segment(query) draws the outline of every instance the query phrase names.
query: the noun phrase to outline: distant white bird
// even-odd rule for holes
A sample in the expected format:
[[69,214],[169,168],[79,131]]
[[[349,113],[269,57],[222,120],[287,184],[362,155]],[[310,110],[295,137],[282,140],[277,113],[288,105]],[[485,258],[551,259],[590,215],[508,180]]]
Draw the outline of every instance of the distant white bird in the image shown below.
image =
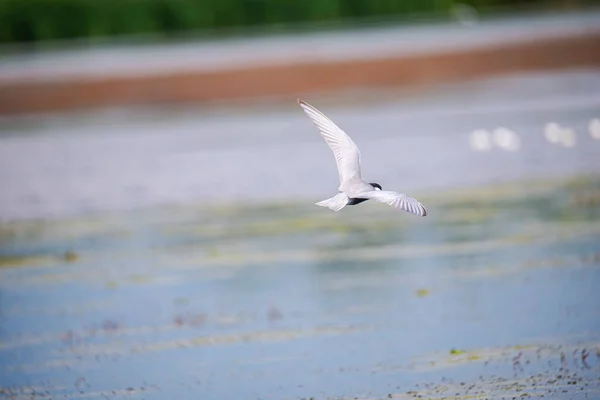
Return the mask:
[[513,131],[507,128],[503,127],[498,127],[493,130],[492,135],[492,139],[495,144],[499,147],[505,150],[512,151],[518,151],[520,147],[520,140],[518,135]]
[[600,140],[600,119],[595,118],[590,121],[589,126],[589,131],[590,135],[593,139]]
[[334,154],[340,179],[339,194],[315,204],[319,206],[327,207],[336,212],[348,205],[356,205],[371,199],[378,201],[422,217],[427,216],[427,209],[418,200],[403,194],[391,191],[386,191],[377,183],[368,183],[363,180],[360,163],[361,159],[359,149],[349,136],[326,116],[315,108],[302,100],[298,99],[299,104],[311,119]]
[[551,143],[560,144],[566,147],[573,147],[576,142],[576,135],[574,130],[570,128],[562,126],[554,122],[550,122],[545,125],[544,130],[544,134],[547,140]]
[[478,151],[488,151],[492,149],[493,142],[492,139],[492,134],[486,130],[481,129],[477,129],[472,132],[470,136],[470,140],[469,141],[472,148]]

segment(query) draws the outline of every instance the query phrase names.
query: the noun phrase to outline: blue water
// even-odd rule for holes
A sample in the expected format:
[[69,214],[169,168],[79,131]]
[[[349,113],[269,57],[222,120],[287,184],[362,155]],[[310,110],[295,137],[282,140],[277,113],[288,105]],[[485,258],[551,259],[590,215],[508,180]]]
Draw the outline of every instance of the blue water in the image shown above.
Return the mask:
[[364,204],[337,213],[300,202],[247,206],[170,206],[40,221],[18,221],[1,225],[0,312],[0,385],[6,398],[42,398],[43,393],[54,398],[195,398],[210,399],[393,398],[467,396],[477,392],[487,398],[545,394],[554,398],[593,398],[600,394],[600,298],[596,293],[600,280],[600,181],[595,177],[566,180],[521,181],[511,184],[441,191],[421,197],[431,211],[427,219],[396,212],[380,204]]

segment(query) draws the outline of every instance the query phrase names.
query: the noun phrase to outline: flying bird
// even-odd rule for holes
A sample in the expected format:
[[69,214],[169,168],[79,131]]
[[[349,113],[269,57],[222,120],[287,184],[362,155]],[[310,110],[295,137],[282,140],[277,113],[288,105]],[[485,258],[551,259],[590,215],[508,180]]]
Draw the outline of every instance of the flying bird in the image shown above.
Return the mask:
[[398,192],[383,190],[379,183],[368,183],[363,179],[361,169],[361,156],[358,148],[349,136],[325,115],[310,104],[298,99],[299,104],[311,119],[334,155],[339,175],[340,185],[338,189],[339,193],[328,199],[315,203],[319,206],[326,207],[334,211],[339,211],[347,205],[356,205],[371,199],[387,204],[395,208],[423,217],[427,215],[427,208],[414,198]]

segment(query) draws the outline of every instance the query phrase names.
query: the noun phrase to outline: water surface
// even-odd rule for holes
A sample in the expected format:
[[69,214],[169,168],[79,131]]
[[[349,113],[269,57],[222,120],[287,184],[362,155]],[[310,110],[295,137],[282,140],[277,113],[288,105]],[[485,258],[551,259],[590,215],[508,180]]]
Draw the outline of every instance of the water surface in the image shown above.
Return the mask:
[[4,398],[73,398],[331,399],[436,398],[510,398],[514,397],[589,398],[600,396],[600,247],[600,179],[592,177],[566,180],[536,181],[440,192],[422,198],[431,213],[426,219],[392,211],[384,205],[366,203],[337,214],[303,202],[237,206],[176,206],[48,220],[7,222],[1,226],[0,291],[0,384]]
[[[591,119],[600,117],[600,75],[597,70],[560,73],[522,75],[458,85],[410,96],[396,92],[349,94],[342,99],[307,98],[347,130],[362,150],[364,176],[371,182],[416,196],[428,206],[429,216],[423,219],[370,202],[335,213],[312,204],[334,194],[338,184],[332,155],[293,98],[280,107],[130,110],[0,121],[0,397],[19,399],[43,398],[240,399],[529,398],[600,398],[600,143],[589,130]],[[495,142],[483,152],[473,145],[473,130],[511,129],[519,146],[504,148]],[[551,121],[574,133],[567,145],[549,141],[543,131]]]

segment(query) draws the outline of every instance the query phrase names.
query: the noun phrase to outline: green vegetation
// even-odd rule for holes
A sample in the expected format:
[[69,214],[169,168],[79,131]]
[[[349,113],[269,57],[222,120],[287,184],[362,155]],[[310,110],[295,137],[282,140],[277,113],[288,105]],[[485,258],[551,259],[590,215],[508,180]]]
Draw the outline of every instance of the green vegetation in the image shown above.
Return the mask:
[[[186,31],[265,26],[275,27],[307,22],[331,22],[357,18],[406,17],[411,15],[446,14],[460,1],[452,0],[222,0],[27,0],[0,0],[0,43],[31,42],[46,40],[83,38],[89,39],[130,34],[154,34],[167,36]],[[471,0],[462,2],[470,4],[481,10],[497,7],[508,8],[539,3],[531,0]],[[578,5],[600,2],[599,0],[571,0],[566,2]]]

